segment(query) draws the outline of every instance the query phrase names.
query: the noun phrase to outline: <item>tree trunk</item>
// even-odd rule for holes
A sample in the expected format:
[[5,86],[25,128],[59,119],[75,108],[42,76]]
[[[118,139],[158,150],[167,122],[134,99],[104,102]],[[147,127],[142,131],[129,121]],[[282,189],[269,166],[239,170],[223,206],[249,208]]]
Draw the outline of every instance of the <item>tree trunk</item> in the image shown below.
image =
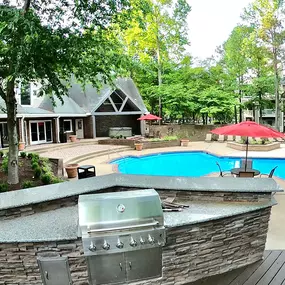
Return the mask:
[[17,120],[16,116],[17,112],[17,104],[14,89],[15,85],[14,80],[7,83],[6,99],[7,117],[8,136],[9,142],[9,150],[8,173],[8,184],[15,184],[19,183],[18,164],[18,141],[17,124]]
[[262,124],[263,123],[262,114],[262,110],[263,106],[262,105],[262,100],[261,102],[262,98],[262,95],[260,90],[259,93],[259,124]]
[[274,57],[273,58],[274,69],[275,83],[275,127],[279,132],[280,128],[280,108],[279,99],[280,101],[279,94],[279,81],[278,66],[277,53],[274,49],[273,53]]
[[[156,18],[157,26],[156,43],[157,62],[157,66],[158,74],[157,72],[158,78],[158,86],[160,87],[162,84],[162,69],[161,62],[160,45],[160,41],[158,32],[159,28],[158,29],[159,25],[158,21]],[[162,106],[161,95],[159,92],[159,100],[158,105],[159,103],[159,117],[163,118],[162,117]],[[161,125],[161,121],[163,120],[159,120],[159,125]]]
[[236,125],[238,121],[237,116],[237,107],[235,104],[234,109],[234,115],[235,119],[235,123]]

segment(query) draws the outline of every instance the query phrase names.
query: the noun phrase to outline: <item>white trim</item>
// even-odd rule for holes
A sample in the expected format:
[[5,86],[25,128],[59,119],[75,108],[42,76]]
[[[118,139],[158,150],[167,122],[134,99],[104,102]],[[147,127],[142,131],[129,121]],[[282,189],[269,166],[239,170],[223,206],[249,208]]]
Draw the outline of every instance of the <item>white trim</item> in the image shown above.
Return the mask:
[[70,124],[70,129],[69,130],[65,130],[64,128],[64,132],[73,132],[72,119],[64,119],[63,122],[63,128],[64,126],[64,122],[68,122],[69,120]]
[[126,97],[123,101],[121,106],[119,110],[119,112],[123,112],[122,111],[126,104],[129,98],[126,96]]
[[60,143],[60,120],[59,122],[60,117],[57,117],[56,120],[56,131],[57,129],[56,137],[57,143]]
[[[42,144],[43,143],[53,143],[53,133],[52,124],[52,120],[32,120],[34,121],[29,121],[29,131],[30,145]],[[31,124],[33,123],[38,123],[40,122],[44,122],[44,130],[45,140],[40,141],[39,138],[39,131],[38,124],[37,124],[37,128],[38,140],[36,141],[32,141],[31,128]],[[51,141],[47,141],[46,138],[46,122],[50,122],[51,124]]]
[[93,138],[96,138],[96,120],[95,116],[92,116],[93,124]]
[[[91,113],[86,113],[88,114],[17,114],[17,118],[22,118],[24,116],[26,118],[57,118],[58,116],[61,117],[86,117],[92,115]],[[5,114],[0,114],[0,118],[6,119],[7,117],[7,115]]]
[[95,112],[94,114],[95,116],[110,115],[141,115],[145,113],[141,111],[129,111],[127,112]]
[[[125,91],[119,84],[117,85],[121,88],[117,88],[117,89],[121,89],[121,90],[126,96],[127,97],[128,97],[133,104],[140,110],[143,112],[146,112],[142,110],[131,97],[132,96],[128,95],[127,91],[126,93]],[[141,96],[140,93],[139,95]]]
[[23,142],[28,143],[25,141],[24,130],[24,121],[25,117],[23,116],[21,119],[21,142]]
[[115,112],[118,112],[118,110],[116,106],[111,97],[111,95],[114,93],[111,93],[111,94],[108,99],[109,99],[109,100],[111,103],[113,107]]

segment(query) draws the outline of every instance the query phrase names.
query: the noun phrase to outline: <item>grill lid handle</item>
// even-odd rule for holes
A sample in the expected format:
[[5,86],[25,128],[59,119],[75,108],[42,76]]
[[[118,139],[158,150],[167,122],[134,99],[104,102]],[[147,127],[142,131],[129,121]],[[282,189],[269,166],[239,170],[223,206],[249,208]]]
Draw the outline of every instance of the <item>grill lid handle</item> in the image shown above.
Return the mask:
[[87,233],[103,232],[119,230],[132,229],[136,228],[147,227],[159,225],[159,222],[157,221],[153,221],[155,222],[142,224],[128,226],[118,227],[103,229],[98,229],[88,230]]

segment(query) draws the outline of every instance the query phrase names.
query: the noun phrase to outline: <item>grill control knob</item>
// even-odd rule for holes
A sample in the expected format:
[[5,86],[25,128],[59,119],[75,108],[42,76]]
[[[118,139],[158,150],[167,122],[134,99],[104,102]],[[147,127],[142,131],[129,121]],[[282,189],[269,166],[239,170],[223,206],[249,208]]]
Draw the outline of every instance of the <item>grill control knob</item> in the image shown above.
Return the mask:
[[93,252],[96,251],[96,247],[94,243],[91,241],[89,248],[89,250]]
[[116,247],[120,249],[124,247],[123,241],[122,243],[118,238],[118,240],[116,246]]
[[137,242],[132,238],[134,237],[131,237],[130,246],[135,247],[137,246]]
[[154,243],[154,239],[149,233],[148,237],[148,241],[151,245],[152,244]]
[[103,246],[101,247],[105,250],[109,250],[110,248],[110,243],[109,245],[105,239]]
[[140,238],[140,242],[141,244],[145,244],[145,240],[141,237]]

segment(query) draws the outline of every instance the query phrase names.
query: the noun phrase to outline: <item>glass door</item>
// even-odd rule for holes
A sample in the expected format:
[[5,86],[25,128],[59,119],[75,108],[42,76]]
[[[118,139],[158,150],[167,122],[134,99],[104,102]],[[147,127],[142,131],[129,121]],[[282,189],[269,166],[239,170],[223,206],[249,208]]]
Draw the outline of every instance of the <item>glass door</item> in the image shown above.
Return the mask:
[[31,144],[36,144],[40,143],[51,142],[52,140],[52,134],[51,121],[39,121],[37,122],[31,122],[30,125],[31,140]]

